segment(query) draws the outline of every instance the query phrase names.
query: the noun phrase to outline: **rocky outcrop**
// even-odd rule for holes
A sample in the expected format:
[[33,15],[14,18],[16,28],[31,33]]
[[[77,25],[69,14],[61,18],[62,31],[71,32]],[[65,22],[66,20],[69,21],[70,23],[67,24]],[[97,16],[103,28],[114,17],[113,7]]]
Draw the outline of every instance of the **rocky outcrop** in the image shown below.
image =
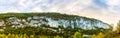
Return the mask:
[[[0,22],[0,26],[7,25],[11,25],[11,27],[21,27],[28,26],[41,27],[41,25],[49,25],[50,27],[54,27],[63,26],[65,28],[69,27],[74,28],[79,28],[87,30],[95,29],[98,28],[109,29],[110,27],[108,24],[98,20],[93,19],[95,20],[92,19],[91,21],[91,18],[87,19],[82,17],[75,17],[71,20],[59,19],[55,19],[50,17],[44,16],[35,16],[29,17],[26,19],[20,19],[14,16],[15,17],[10,17],[5,19]],[[76,18],[76,19],[75,20],[75,18]]]

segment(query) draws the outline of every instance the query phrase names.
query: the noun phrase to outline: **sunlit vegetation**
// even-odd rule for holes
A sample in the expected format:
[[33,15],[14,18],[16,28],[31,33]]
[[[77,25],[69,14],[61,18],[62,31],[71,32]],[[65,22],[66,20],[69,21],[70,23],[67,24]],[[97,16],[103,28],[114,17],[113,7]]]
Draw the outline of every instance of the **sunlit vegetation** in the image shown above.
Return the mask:
[[[85,37],[87,36],[84,37],[83,34],[84,36],[84,31],[82,34],[82,31],[80,31],[72,29],[62,28],[63,31],[61,32],[60,33],[58,29],[57,31],[58,28],[46,26],[45,26],[42,28],[43,27],[39,28],[41,27],[31,27],[17,28],[11,28],[5,29],[5,30],[0,32],[1,34],[5,35],[9,35],[13,34],[16,35],[16,34],[20,35],[24,35],[24,34],[30,37],[34,37],[32,36],[36,37],[40,37],[44,38],[42,37],[46,38],[96,38],[94,37],[98,38],[99,37],[104,38],[104,34],[101,32],[100,32],[97,34],[93,34],[93,36]],[[57,29],[56,30],[56,31],[51,30],[47,29],[48,28]],[[44,28],[47,27],[47,28],[46,29],[42,29]],[[87,32],[90,33],[92,32]],[[93,32],[95,32],[94,30]]]
[[80,32],[75,32],[74,36],[72,37],[75,38],[82,38],[82,34],[78,33]]
[[[5,34],[1,33],[0,36],[0,38],[65,38],[65,37],[57,35],[53,36],[41,35],[33,35],[21,34],[11,34],[13,33]],[[95,34],[90,37],[85,37],[79,32],[75,32],[73,36],[69,37],[66,38],[104,38],[104,34],[101,33],[101,32],[97,35],[95,35]]]
[[93,38],[104,38],[104,34],[101,32],[97,35],[93,34],[92,37]]
[[0,38],[64,38],[60,36],[51,36],[39,35],[35,35],[37,36],[33,35],[29,35],[29,36],[25,34],[12,34],[8,33],[10,34],[5,35],[7,34],[0,34]]
[[94,34],[93,33],[92,38],[96,38],[98,37]]
[[118,24],[117,22],[117,28],[116,26],[117,29],[113,31],[110,31],[106,32],[105,38],[120,38],[120,20]]

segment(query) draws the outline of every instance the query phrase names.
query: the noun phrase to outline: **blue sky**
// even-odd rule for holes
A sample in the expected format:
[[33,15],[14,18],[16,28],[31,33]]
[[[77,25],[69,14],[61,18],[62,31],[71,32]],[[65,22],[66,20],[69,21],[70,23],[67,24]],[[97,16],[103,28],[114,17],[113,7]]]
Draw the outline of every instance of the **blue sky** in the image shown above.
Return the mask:
[[120,2],[119,4],[120,0],[0,0],[0,13],[15,12],[58,12],[62,13],[71,14],[82,16],[90,17],[91,18],[95,18],[103,21],[110,24],[112,23],[115,24],[119,21],[117,20],[120,20],[120,15],[119,17],[120,13],[119,14],[120,10],[119,7],[120,9]]
[[107,8],[108,6],[108,5],[105,0],[93,0],[94,3],[99,6],[103,8]]

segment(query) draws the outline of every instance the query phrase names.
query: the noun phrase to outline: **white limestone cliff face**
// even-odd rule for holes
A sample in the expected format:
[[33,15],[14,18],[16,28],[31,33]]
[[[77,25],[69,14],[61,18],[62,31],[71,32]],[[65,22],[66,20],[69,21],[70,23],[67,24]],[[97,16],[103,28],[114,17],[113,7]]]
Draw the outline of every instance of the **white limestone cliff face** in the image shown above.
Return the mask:
[[82,18],[70,20],[58,19],[56,20],[53,18],[42,16],[32,16],[34,17],[29,17],[26,19],[20,19],[16,17],[11,17],[4,20],[6,20],[6,24],[3,20],[1,21],[0,22],[0,26],[2,26],[8,24],[13,26],[11,27],[19,27],[30,26],[39,27],[44,24],[47,25],[49,25],[51,27],[55,27],[62,26],[66,28],[69,26],[73,28],[79,28],[87,30],[96,29],[96,27],[99,28],[108,29],[111,27],[109,25],[100,21],[96,20],[89,20]]

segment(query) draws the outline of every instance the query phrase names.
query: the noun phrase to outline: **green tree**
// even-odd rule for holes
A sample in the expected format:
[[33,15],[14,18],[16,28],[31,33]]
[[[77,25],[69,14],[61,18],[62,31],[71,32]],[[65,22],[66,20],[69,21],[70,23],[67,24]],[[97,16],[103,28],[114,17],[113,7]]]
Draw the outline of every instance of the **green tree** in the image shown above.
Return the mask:
[[78,33],[80,32],[75,32],[74,36],[72,37],[75,38],[82,38],[82,34]]

